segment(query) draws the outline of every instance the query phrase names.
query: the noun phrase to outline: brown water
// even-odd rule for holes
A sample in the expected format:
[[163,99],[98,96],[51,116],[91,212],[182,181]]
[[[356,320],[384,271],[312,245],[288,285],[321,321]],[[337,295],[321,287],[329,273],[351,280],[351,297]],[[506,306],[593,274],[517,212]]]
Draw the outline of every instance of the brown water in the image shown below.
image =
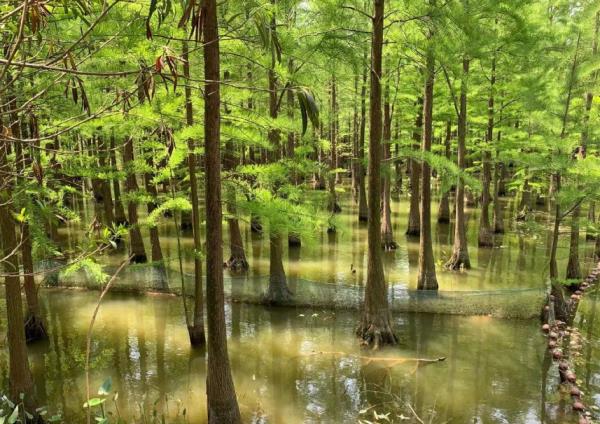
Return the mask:
[[[385,422],[416,422],[415,413],[426,423],[571,423],[556,410],[555,382],[537,320],[503,320],[485,316],[466,317],[435,314],[394,313],[394,323],[402,344],[397,348],[385,350],[372,360],[359,350],[353,331],[358,318],[358,311],[296,308],[274,308],[227,302],[226,307],[230,354],[236,387],[245,422],[262,423],[316,423]],[[122,415],[130,417],[140,416],[140,408],[166,410],[164,398],[171,416],[185,408],[191,424],[205,422],[205,357],[190,349],[180,297],[111,294],[106,298],[97,321],[92,352],[92,388],[97,387],[110,375],[119,394],[117,404]],[[32,346],[30,354],[39,400],[64,414],[67,422],[80,423],[83,417],[85,336],[98,292],[51,289],[40,292],[51,337],[49,343]],[[540,214],[536,224],[507,224],[508,233],[497,237],[495,248],[477,248],[478,212],[469,210],[468,231],[473,270],[458,272],[438,271],[441,292],[476,291],[513,293],[516,288],[544,288],[547,271],[547,235],[545,217]],[[340,218],[340,231],[333,238],[324,233],[298,250],[286,250],[285,268],[295,291],[300,291],[304,283],[350,289],[363,286],[366,269],[366,228],[356,223],[356,207],[346,198]],[[405,238],[407,200],[393,203],[395,237],[400,249],[385,255],[386,275],[392,286],[405,290],[415,288],[418,241]],[[253,237],[246,223],[241,225],[251,268],[248,279],[227,283],[244,291],[268,274],[268,237]],[[177,238],[171,221],[160,225],[162,247],[170,270],[177,270]],[[440,264],[451,255],[452,226],[434,224],[434,252]],[[191,235],[183,235],[184,272],[192,273]],[[60,229],[66,246],[75,244],[83,230],[73,227]],[[7,387],[6,348],[0,350],[0,387]],[[432,358],[447,357],[445,361],[417,368],[408,358]],[[119,284],[144,288],[145,282],[125,272]],[[102,257],[101,262],[113,266],[123,260],[124,251]],[[600,378],[590,371],[589,393],[600,393]],[[566,268],[567,239],[559,251],[559,268]],[[591,246],[582,241],[582,258],[588,257]],[[598,360],[592,350],[589,368],[594,371]],[[0,335],[4,334],[4,320],[0,320]],[[168,282],[177,288],[177,277]],[[593,396],[600,407],[600,395]],[[223,256],[228,256],[227,240]],[[507,215],[513,206],[507,202]],[[351,263],[358,272],[349,271]],[[392,362],[381,357],[400,359]]]

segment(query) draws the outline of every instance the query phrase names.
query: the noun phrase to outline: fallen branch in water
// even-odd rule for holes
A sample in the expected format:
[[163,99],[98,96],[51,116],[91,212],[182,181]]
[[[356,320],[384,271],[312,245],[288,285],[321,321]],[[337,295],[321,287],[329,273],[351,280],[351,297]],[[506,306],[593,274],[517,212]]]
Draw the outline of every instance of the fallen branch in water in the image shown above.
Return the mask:
[[303,356],[327,355],[348,356],[357,358],[365,361],[367,365],[371,363],[383,363],[390,367],[406,363],[416,363],[417,366],[441,362],[445,361],[446,357],[441,357],[433,359],[425,358],[390,357],[375,357],[351,354],[345,352],[327,351],[321,351],[317,352],[312,352]]

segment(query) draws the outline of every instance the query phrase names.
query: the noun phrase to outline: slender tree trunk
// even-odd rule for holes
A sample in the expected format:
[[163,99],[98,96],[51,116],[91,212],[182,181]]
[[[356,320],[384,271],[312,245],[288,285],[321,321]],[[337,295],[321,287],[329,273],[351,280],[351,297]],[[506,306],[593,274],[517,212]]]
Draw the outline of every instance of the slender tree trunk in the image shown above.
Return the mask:
[[[132,198],[128,203],[128,214],[130,242],[130,253],[133,257],[131,263],[147,263],[147,258],[140,230],[138,226],[137,202]],[[127,174],[125,183],[127,192],[131,195],[135,194],[139,190],[135,173],[134,163],[134,154],[133,137],[128,137],[125,142],[123,148],[123,159]]]
[[[114,216],[116,224],[123,225],[128,224],[122,200],[121,199],[121,192],[119,180],[118,178],[113,178],[114,203],[115,211]],[[115,139],[114,135],[111,135],[110,142],[110,162],[114,173],[118,171],[116,155]]]
[[[409,176],[410,192],[410,200],[408,218],[408,226],[406,231],[406,235],[414,237],[419,237],[421,229],[420,220],[420,197],[421,193],[420,186],[420,179],[422,171],[421,165],[417,160],[409,159],[410,172]],[[418,101],[418,110],[415,122],[415,128],[413,132],[413,149],[417,151],[422,140],[423,120],[423,99],[421,96]]]
[[403,184],[402,167],[403,163],[400,157],[400,142],[399,144],[400,136],[400,119],[396,119],[395,124],[395,158],[394,162],[395,168],[395,176],[394,187],[391,191],[399,196],[402,194],[402,182]]
[[[494,198],[493,221],[494,233],[499,234],[504,233],[504,226],[503,211],[502,206],[500,200],[501,191],[500,190],[500,181],[504,165],[498,160],[498,151],[496,154],[496,164],[494,168],[493,182]],[[499,142],[501,135],[500,130],[497,137]]]
[[357,102],[359,81],[359,76],[357,72],[354,79],[354,88],[353,111],[352,146],[352,193],[354,201],[358,201],[359,170],[358,161],[358,151],[359,129],[359,123]]
[[[359,200],[358,211],[358,220],[365,223],[368,219],[368,210],[366,189],[365,182],[365,167],[364,163],[365,159],[365,144],[366,122],[366,97],[367,75],[367,70],[366,67],[363,76],[361,91],[361,113],[360,132],[358,148],[358,162],[357,166],[358,172],[358,196]],[[366,54],[364,60],[366,63]]]
[[[336,175],[334,171],[337,167],[337,143],[338,131],[336,120],[337,122],[337,90],[335,77],[332,77],[331,85],[330,124],[330,137],[331,147],[328,182],[329,192],[329,202],[328,209],[333,214],[341,212],[341,209],[337,201],[336,184]],[[331,226],[329,230],[332,230]]]
[[[286,151],[288,159],[293,160],[295,159],[295,153],[296,135],[294,131],[290,131],[288,134],[287,150]],[[294,94],[292,90],[288,90],[286,95],[287,97],[287,114],[290,121],[294,119]],[[292,248],[297,248],[301,246],[301,240],[299,235],[294,233],[288,232],[288,246]],[[292,176],[293,184],[300,184],[300,176],[295,173],[295,170]],[[293,63],[291,59],[288,63],[288,67],[291,73],[293,70]]]
[[496,65],[495,52],[492,61],[492,65],[490,81],[490,94],[488,98],[488,118],[486,136],[486,142],[482,154],[482,185],[481,208],[480,223],[478,241],[479,246],[488,247],[493,246],[493,234],[490,221],[489,210],[491,201],[492,165],[492,160],[491,149],[493,141],[494,121],[494,87],[496,80],[495,69]]
[[391,216],[391,162],[391,131],[392,111],[389,99],[389,85],[386,85],[384,106],[383,143],[382,147],[384,164],[383,163],[384,174],[382,180],[381,235],[382,239],[382,246],[385,251],[395,250],[398,246],[394,240]]
[[217,9],[216,0],[204,0],[204,44],[205,96],[204,118],[206,191],[206,214],[207,246],[206,253],[207,309],[208,349],[207,380],[206,384],[208,417],[209,424],[241,424],[241,419],[231,372],[228,353],[224,305],[222,234],[222,222],[220,153],[220,62]]
[[[464,209],[465,203],[465,188],[462,176],[457,179],[456,200],[456,215],[453,254],[445,266],[448,269],[457,270],[463,268],[470,269],[470,263],[466,234]],[[465,57],[463,60],[463,76],[461,85],[459,118],[458,123],[458,166],[461,172],[465,172],[466,142],[467,108],[467,80],[469,72],[469,60]]]
[[[203,307],[204,299],[202,280],[202,261],[201,257],[202,247],[200,228],[200,218],[197,171],[197,157],[195,153],[195,145],[194,141],[191,137],[187,142],[188,148],[188,155],[187,160],[190,183],[192,210],[192,226],[194,246],[194,299],[193,320],[191,324],[188,324],[188,330],[191,346],[202,347],[206,344]],[[194,124],[193,113],[192,94],[190,82],[189,48],[187,39],[183,43],[184,75],[186,80],[185,93],[186,126],[191,126]]]
[[386,344],[397,344],[397,339],[392,329],[391,315],[388,304],[388,289],[383,267],[381,248],[381,176],[380,172],[382,127],[381,92],[384,6],[384,0],[374,0],[374,8],[371,65],[370,120],[368,187],[368,250],[367,279],[361,320],[357,330],[357,334],[364,345],[377,349]]
[[[549,264],[552,289],[552,294],[554,298],[555,314],[557,319],[567,321],[569,317],[569,308],[564,299],[563,289],[561,285],[558,281],[557,252],[559,237],[559,231],[561,222],[564,217],[562,215],[560,202],[558,198],[561,188],[561,175],[559,170],[553,174],[553,190],[551,193],[554,197],[553,201],[554,205],[555,213]],[[567,134],[567,126],[572,96],[573,88],[575,84],[575,77],[578,61],[580,34],[578,34],[577,43],[570,73],[567,94],[562,121],[562,126],[560,136],[561,140],[565,138]]]
[[[226,204],[228,215],[227,220],[230,237],[230,257],[227,263],[228,268],[234,272],[243,272],[248,270],[249,266],[246,258],[239,222],[237,218],[237,203],[235,189],[231,184],[226,187]],[[223,165],[224,170],[231,172],[235,170],[235,163],[234,148],[231,139],[228,139],[225,144],[225,151],[223,157]]]
[[[99,179],[99,185],[102,195],[102,200],[104,212],[104,221],[107,226],[111,227],[115,221],[113,210],[114,208],[111,189],[110,179]],[[105,139],[102,137],[98,139],[98,161],[101,172],[103,173],[107,170],[108,160],[108,146]]]
[[[34,268],[32,252],[33,246],[31,235],[29,222],[27,220],[22,223],[21,230],[22,239],[20,249],[22,256],[24,279],[24,289],[26,297],[27,307],[27,312],[25,320],[25,335],[27,343],[48,338],[42,317],[34,275]],[[20,141],[14,142],[16,161],[17,181],[23,181],[26,176],[26,169],[31,166],[31,155],[24,152]],[[21,122],[17,113],[11,113],[11,129],[13,137],[17,139],[22,139]],[[12,110],[16,110],[17,106],[16,100],[13,97],[8,107]],[[1,184],[0,188],[4,188]]]
[[[438,223],[442,223],[446,224],[450,222],[449,190],[445,190],[441,195],[441,197],[438,212]],[[445,156],[447,160],[450,160],[451,154],[451,121],[447,120],[445,140],[444,144],[445,148]]]
[[[163,258],[158,229],[156,226],[151,226],[149,230],[150,236],[151,252],[152,268],[155,273],[153,276],[153,285],[154,289],[162,291],[168,291],[169,287],[168,286],[167,276]],[[156,187],[153,182],[154,177],[153,172],[146,172],[144,175],[144,180],[146,191],[151,198],[151,199],[147,204],[147,209],[149,216],[156,208],[156,201],[158,194]],[[150,151],[146,152],[146,163],[149,169],[154,169],[153,152],[151,149]]]
[[[566,274],[566,279],[577,279],[581,278],[581,270],[579,262],[579,227],[580,207],[578,204],[572,213],[569,257]],[[581,135],[581,143],[577,159],[584,159],[586,155],[589,133],[589,120],[593,99],[593,92],[587,91],[585,98],[583,121],[583,127]],[[600,29],[600,12],[596,13],[595,30],[592,48],[594,56],[597,54],[598,46],[598,33]],[[593,78],[595,83],[597,73],[594,73]]]
[[12,216],[12,188],[13,184],[12,177],[14,171],[7,160],[8,141],[0,139],[0,196],[0,232],[2,236],[2,249],[3,265],[5,273],[5,291],[7,322],[7,341],[9,356],[9,395],[13,402],[20,403],[20,394],[25,394],[25,398],[28,403],[34,404],[33,381],[29,366],[27,352],[25,332],[23,324],[24,320],[19,273],[19,266],[17,253],[18,247],[15,231],[15,222]]
[[[421,168],[421,176],[422,180],[421,193],[420,218],[420,232],[419,255],[418,273],[417,286],[418,290],[437,290],[438,286],[433,253],[431,223],[431,183],[430,185],[431,171],[428,162],[423,161]],[[433,104],[434,96],[435,61],[433,49],[429,47],[427,52],[425,82],[424,88],[423,107],[422,151],[426,153],[430,152],[433,134]],[[433,33],[429,33],[429,38],[433,37]]]
[[569,255],[566,273],[566,279],[581,279],[582,275],[579,260],[579,228],[580,206],[576,206],[572,212],[571,221],[570,246]]

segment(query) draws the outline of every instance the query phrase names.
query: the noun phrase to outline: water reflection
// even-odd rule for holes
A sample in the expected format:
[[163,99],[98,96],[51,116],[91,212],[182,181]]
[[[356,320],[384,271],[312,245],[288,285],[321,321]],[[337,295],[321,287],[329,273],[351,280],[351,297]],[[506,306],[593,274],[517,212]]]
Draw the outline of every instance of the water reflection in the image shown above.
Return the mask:
[[[432,222],[435,255],[440,290],[500,290],[504,289],[542,287],[548,274],[547,261],[548,236],[547,215],[537,213],[535,222],[516,222],[512,219],[506,219],[507,234],[495,234],[495,248],[481,248],[477,246],[479,219],[479,210],[467,209],[467,235],[473,268],[468,272],[445,271],[441,265],[451,256],[454,224],[438,224],[434,215]],[[340,197],[342,213],[337,216],[337,232],[330,234],[324,231],[303,242],[301,247],[289,247],[284,242],[284,266],[292,281],[296,277],[311,281],[349,285],[362,284],[366,271],[366,226],[357,221],[357,207],[348,194]],[[386,277],[390,283],[412,289],[416,289],[419,239],[405,236],[408,208],[408,201],[403,198],[393,200],[392,204],[394,233],[398,248],[393,254],[385,255],[385,265]],[[269,271],[269,239],[265,236],[268,225],[263,223],[265,233],[261,235],[251,231],[248,223],[241,220],[240,224],[250,265],[249,276],[266,277]],[[167,268],[178,271],[176,234],[171,220],[166,219],[159,226],[161,242],[167,261]],[[185,273],[193,273],[192,237],[183,233],[182,240]],[[83,235],[84,228],[71,226],[59,229],[66,245],[73,244]],[[562,237],[558,253],[558,269],[566,269],[568,250],[568,237]],[[582,243],[583,272],[591,262],[592,243]],[[116,266],[126,254],[124,249],[102,258],[102,262]],[[510,217],[509,211],[514,203],[508,199],[505,203],[505,216]],[[228,257],[229,241],[224,239],[224,256]],[[229,236],[226,227],[223,236]],[[434,201],[434,210],[438,207]]]
[[[356,313],[310,309],[267,308],[229,302],[226,308],[231,360],[241,407],[248,421],[271,423],[331,423],[354,422],[361,418],[375,422],[373,414],[386,414],[398,421],[400,416],[413,418],[413,411],[427,422],[433,413],[433,422],[488,422],[533,423],[542,421],[540,382],[543,378],[544,342],[536,322],[499,320],[486,317],[461,317],[427,314],[401,314],[394,317],[401,343],[400,347],[384,351],[372,359],[359,349],[353,335]],[[200,353],[190,350],[180,299],[167,296],[143,296],[109,295],[98,316],[92,349],[93,387],[98,386],[110,375],[120,396],[116,403],[123,416],[138,416],[141,409],[175,412],[179,408],[186,407],[192,423],[205,422],[205,357]],[[36,345],[30,350],[39,398],[63,412],[68,422],[79,422],[83,413],[84,391],[83,368],[86,330],[98,293],[51,290],[43,293],[52,338],[47,345]],[[446,357],[446,361],[419,367],[407,358],[433,358]],[[2,367],[0,378],[6,383],[6,367]],[[1,351],[0,363],[6,363],[5,351]]]

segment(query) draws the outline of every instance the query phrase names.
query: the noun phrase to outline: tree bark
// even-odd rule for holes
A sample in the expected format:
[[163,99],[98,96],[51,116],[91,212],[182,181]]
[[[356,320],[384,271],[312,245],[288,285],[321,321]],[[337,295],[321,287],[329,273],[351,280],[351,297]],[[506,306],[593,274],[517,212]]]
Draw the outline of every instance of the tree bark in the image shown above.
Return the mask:
[[269,284],[267,292],[265,295],[264,302],[270,305],[283,305],[289,303],[292,299],[292,293],[288,288],[286,275],[283,265],[283,255],[282,236],[274,229],[270,229],[270,263]]
[[206,252],[207,309],[208,349],[207,380],[206,384],[208,417],[209,424],[239,424],[241,420],[228,357],[224,304],[222,236],[221,173],[220,164],[220,62],[217,9],[216,0],[204,0],[204,56],[205,94],[204,111],[206,216],[207,247]]
[[12,216],[12,188],[13,184],[12,177],[14,171],[7,160],[8,141],[0,139],[0,188],[0,232],[2,236],[2,253],[5,275],[5,291],[7,322],[7,340],[9,356],[9,394],[12,401],[20,404],[20,395],[24,394],[28,403],[34,403],[33,394],[33,381],[29,366],[24,325],[24,319],[20,284],[18,256],[15,252],[19,250],[15,232],[15,222]]
[[[444,266],[448,269],[457,270],[462,268],[469,269],[470,265],[466,235],[464,207],[465,205],[465,189],[463,177],[460,175],[457,181],[456,198],[455,202],[456,206],[456,214],[453,253],[450,259]],[[460,107],[458,123],[458,166],[461,172],[465,172],[466,142],[467,108],[467,80],[469,72],[469,58],[463,57],[463,72],[460,97]]]
[[491,193],[490,188],[492,180],[491,168],[492,164],[491,147],[493,142],[494,120],[494,87],[496,80],[495,69],[496,65],[495,52],[492,61],[490,83],[490,94],[488,98],[488,118],[486,136],[486,144],[482,152],[482,184],[481,207],[480,223],[478,239],[479,246],[484,247],[489,247],[493,246],[493,234],[490,221],[489,210],[491,199]]
[[[357,179],[358,177],[358,196],[359,200],[358,211],[358,219],[360,222],[364,222],[368,221],[368,213],[367,197],[365,183],[365,167],[364,163],[365,159],[365,144],[366,122],[366,97],[367,75],[367,69],[365,68],[363,76],[361,91],[361,111],[360,132],[358,148],[358,162],[357,166],[358,172]],[[365,63],[366,61],[366,54],[365,56]]]
[[[26,342],[29,343],[47,338],[47,332],[42,317],[34,275],[34,268],[32,251],[33,247],[29,223],[27,220],[22,223],[21,230],[22,240],[20,249],[22,257],[24,278],[24,288],[27,305],[27,312],[25,320],[25,332]],[[17,180],[24,182],[25,174],[25,169],[31,166],[31,154],[23,152],[21,141],[14,142],[16,161]],[[13,136],[17,139],[22,139],[21,122],[17,113],[11,113],[11,129]],[[9,105],[10,110],[16,110],[17,106],[16,101],[13,96]]]
[[[226,206],[228,214],[227,220],[230,237],[230,256],[227,262],[227,267],[234,272],[245,272],[249,267],[246,257],[241,233],[237,216],[236,195],[235,188],[229,184],[226,188]],[[225,144],[225,151],[223,157],[223,169],[230,172],[235,170],[235,160],[233,142],[229,138]]]
[[384,164],[383,163],[384,174],[382,180],[381,235],[382,239],[382,246],[385,251],[395,250],[398,246],[394,240],[391,216],[391,162],[391,133],[392,109],[389,100],[389,85],[386,85],[384,106],[383,143],[382,149]]
[[[429,164],[424,160],[421,167],[421,176],[422,180],[421,193],[420,218],[420,232],[419,255],[417,286],[418,290],[437,290],[438,288],[432,242],[431,221],[431,189],[430,185],[431,172]],[[425,82],[424,88],[423,107],[422,151],[426,153],[431,151],[431,147],[433,132],[433,111],[435,67],[435,61],[433,48],[429,47],[427,52]],[[428,37],[431,39],[433,35],[431,32]]]
[[383,38],[384,0],[373,0],[374,8],[371,65],[370,120],[368,186],[368,250],[367,277],[361,321],[357,330],[357,334],[363,345],[376,349],[388,344],[397,344],[397,339],[392,329],[391,315],[388,304],[387,284],[384,273],[381,249],[381,177],[380,173],[382,126],[381,95],[382,60]]
[[[420,179],[422,171],[420,163],[414,159],[409,159],[410,169],[409,181],[410,189],[410,200],[408,218],[408,226],[406,231],[406,235],[414,237],[419,237],[421,229],[420,220],[420,197],[421,193],[420,188]],[[413,132],[413,146],[414,150],[418,150],[423,136],[423,99],[421,96],[418,101],[418,110],[415,122],[415,128]]]
[[[156,226],[151,226],[149,230],[150,236],[151,252],[152,268],[155,273],[152,277],[153,288],[160,291],[168,291],[169,287],[168,286],[167,276],[163,258],[158,229]],[[149,216],[156,208],[156,199],[158,195],[157,189],[153,182],[154,175],[153,171],[144,173],[144,180],[146,191],[152,199],[147,204],[147,209]],[[149,169],[154,169],[153,152],[151,149],[150,151],[146,152],[146,163]]]
[[[200,218],[197,171],[197,157],[195,153],[195,141],[191,138],[187,140],[188,150],[188,154],[187,161],[190,180],[190,198],[192,205],[192,223],[194,254],[194,299],[193,320],[191,325],[188,324],[188,333],[191,345],[197,347],[203,347],[206,343],[203,308],[204,300],[202,277],[202,261],[201,257],[202,247],[200,228]],[[183,43],[184,75],[186,80],[185,93],[186,126],[190,126],[194,125],[193,112],[192,94],[190,80],[189,49],[188,42],[186,39]]]
[[[128,224],[122,200],[121,199],[121,192],[119,180],[118,178],[113,178],[114,203],[115,211],[114,216],[116,224],[121,225],[126,225]],[[116,155],[115,138],[113,134],[110,139],[110,162],[112,167],[113,173],[118,171]]]
[[[136,200],[132,199],[128,201],[128,213],[130,244],[130,253],[132,256],[131,263],[147,263],[147,258],[140,230],[138,226],[138,220],[137,205]],[[123,159],[127,174],[126,179],[126,189],[129,195],[133,195],[139,190],[135,173],[134,163],[134,154],[133,137],[128,137],[125,142],[123,148]]]
[[331,147],[328,179],[329,195],[329,200],[328,209],[333,215],[342,211],[337,201],[336,184],[336,175],[334,171],[337,167],[337,142],[338,134],[337,121],[337,94],[335,77],[332,77],[331,85],[330,122],[330,137]]
[[[110,228],[115,221],[113,210],[114,206],[112,196],[110,179],[99,179],[99,185],[102,195],[102,200],[104,212],[104,221],[106,226]],[[98,162],[101,172],[107,171],[108,160],[108,146],[105,139],[102,137],[98,137]]]
[[[442,223],[446,224],[450,222],[450,218],[449,193],[450,190],[445,190],[441,195],[441,197],[438,212],[438,223]],[[445,140],[444,144],[445,148],[445,156],[448,161],[451,157],[451,121],[447,120]]]
[[571,221],[570,244],[569,255],[566,273],[566,279],[581,279],[582,275],[579,260],[579,228],[580,206],[576,206],[572,213]]

